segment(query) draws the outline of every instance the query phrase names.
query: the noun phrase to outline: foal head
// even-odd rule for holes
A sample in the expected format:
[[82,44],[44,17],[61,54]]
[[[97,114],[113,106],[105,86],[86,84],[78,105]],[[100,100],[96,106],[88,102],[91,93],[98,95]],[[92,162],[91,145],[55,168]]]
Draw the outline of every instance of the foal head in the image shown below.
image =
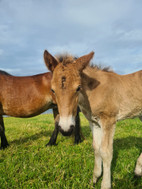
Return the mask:
[[57,58],[54,58],[49,52],[45,50],[44,55],[45,64],[52,73],[53,71],[53,75],[51,83],[51,89],[55,96],[58,107],[58,109],[60,114],[59,125],[60,131],[61,131],[63,135],[70,135],[72,132],[74,128],[75,124],[75,117],[77,112],[78,98],[79,92],[81,89],[81,78],[80,74],[82,71],[88,64],[92,58],[94,54],[94,52],[89,53],[89,54],[76,59],[71,56],[65,56]]

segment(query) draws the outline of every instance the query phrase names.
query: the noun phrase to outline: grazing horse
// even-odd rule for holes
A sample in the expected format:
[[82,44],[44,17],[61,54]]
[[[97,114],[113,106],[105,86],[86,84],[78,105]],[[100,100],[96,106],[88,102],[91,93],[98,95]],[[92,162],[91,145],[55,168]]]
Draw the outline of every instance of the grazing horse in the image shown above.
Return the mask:
[[[93,58],[94,52],[92,52],[79,58],[75,59],[71,57],[66,57],[60,62],[52,56],[49,52],[45,50],[44,55],[45,63],[49,69],[53,74],[51,85],[52,90],[56,97],[56,101],[57,103],[60,116],[59,121],[60,130],[64,132],[68,132],[72,130],[75,124],[76,109],[78,104],[85,117],[89,120],[90,126],[92,130],[93,136],[93,145],[95,157],[95,161],[93,177],[93,183],[95,184],[102,173],[102,163],[103,165],[103,179],[101,185],[101,189],[107,189],[111,188],[111,163],[113,155],[113,138],[115,130],[115,126],[117,121],[138,116],[142,116],[142,71],[126,75],[119,75],[113,72],[106,68],[102,69],[96,66],[90,66],[89,63],[92,58]],[[141,168],[142,162],[140,161],[142,158],[141,156],[138,162],[138,168]]]
[[[0,71],[0,128],[1,144],[1,148],[3,149],[7,147],[8,145],[7,139],[5,135],[5,131],[3,119],[3,115],[7,115],[15,117],[26,118],[35,116],[51,108],[53,109],[54,118],[56,118],[55,121],[55,128],[48,144],[46,145],[55,145],[57,137],[59,131],[58,122],[58,111],[55,100],[54,94],[51,91],[51,83],[52,73],[49,72],[37,75],[32,76],[20,77],[16,77],[9,74],[3,71]],[[76,116],[75,138],[75,143],[79,143],[81,141],[80,132],[80,124],[79,115]]]

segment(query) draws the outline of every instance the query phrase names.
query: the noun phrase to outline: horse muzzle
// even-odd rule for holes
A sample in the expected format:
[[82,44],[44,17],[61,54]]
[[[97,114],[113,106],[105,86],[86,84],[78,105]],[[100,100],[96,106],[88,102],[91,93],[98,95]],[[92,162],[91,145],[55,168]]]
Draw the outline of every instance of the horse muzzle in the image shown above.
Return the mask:
[[73,132],[75,127],[72,125],[70,127],[68,131],[64,131],[59,124],[59,130],[62,134],[64,136],[70,136]]
[[59,124],[59,131],[65,136],[70,136],[72,133],[74,129],[75,125],[75,118],[71,115],[72,116],[64,117],[60,117]]

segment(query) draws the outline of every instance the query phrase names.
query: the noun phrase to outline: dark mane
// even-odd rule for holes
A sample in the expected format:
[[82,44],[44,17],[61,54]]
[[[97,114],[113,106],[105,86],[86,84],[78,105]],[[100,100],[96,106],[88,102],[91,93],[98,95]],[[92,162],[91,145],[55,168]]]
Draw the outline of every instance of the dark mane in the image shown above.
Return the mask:
[[105,72],[113,72],[113,71],[110,66],[104,67],[101,65],[96,65],[93,64],[89,65],[90,68],[98,70],[101,70]]
[[2,70],[0,70],[0,74],[7,75],[12,75]]
[[[75,57],[71,55],[66,53],[66,54],[57,55],[56,57],[60,64],[61,63],[64,65],[62,66],[66,66],[66,65],[74,62],[74,60],[75,60],[79,57]],[[94,65],[92,62],[88,67],[92,68],[96,70],[101,70],[105,72],[113,72],[113,71],[110,66],[104,67],[101,65]]]
[[75,59],[76,61],[77,57],[73,57],[72,55],[66,53],[66,54],[57,55],[56,57],[59,62],[60,63],[61,63],[65,66],[68,64],[73,63]]

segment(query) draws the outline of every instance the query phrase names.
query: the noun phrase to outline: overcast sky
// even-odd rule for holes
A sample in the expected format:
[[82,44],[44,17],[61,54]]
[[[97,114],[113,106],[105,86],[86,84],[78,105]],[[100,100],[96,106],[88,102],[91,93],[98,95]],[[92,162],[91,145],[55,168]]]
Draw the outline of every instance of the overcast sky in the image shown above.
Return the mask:
[[14,75],[31,75],[48,71],[44,64],[43,55],[44,50],[47,49],[50,53],[54,55],[59,53],[68,52],[76,56],[80,56],[88,53],[93,50],[95,54],[93,61],[96,64],[101,64],[105,66],[111,66],[114,71],[121,74],[130,73],[142,69],[142,1],[140,0],[94,0],[0,0],[0,69],[4,70]]

